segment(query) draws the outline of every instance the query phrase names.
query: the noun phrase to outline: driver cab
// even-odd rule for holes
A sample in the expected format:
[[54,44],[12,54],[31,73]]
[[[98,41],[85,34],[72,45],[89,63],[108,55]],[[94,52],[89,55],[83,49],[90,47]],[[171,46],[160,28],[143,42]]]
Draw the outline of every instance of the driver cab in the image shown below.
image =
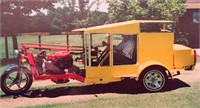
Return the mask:
[[[84,58],[83,59],[85,65],[85,61],[87,61],[87,65],[90,66],[97,66],[95,67],[102,66],[108,66],[123,65],[127,65],[136,64],[137,56],[136,58],[137,46],[137,36],[136,34],[132,35],[128,34],[89,34],[91,35],[86,35],[86,44],[85,51],[88,57]],[[126,57],[123,55],[118,52],[120,51],[115,50],[114,46],[115,47],[116,47],[123,43],[124,39],[123,40],[123,36],[128,36],[129,40],[131,45],[127,46],[130,47],[125,50],[128,50],[130,53],[131,58]],[[105,42],[109,45],[106,46],[102,46],[103,42]],[[121,59],[124,58],[124,60]],[[90,52],[92,53],[89,53]]]
[[[84,45],[85,51],[84,51],[86,55],[84,56],[86,76],[86,81],[89,82],[108,82],[121,80],[121,77],[125,77],[122,75],[129,75],[133,74],[134,68],[135,65],[136,67],[137,59],[137,34],[112,34],[108,33],[104,34],[96,34],[90,33],[92,34],[85,34],[84,37]],[[116,57],[117,51],[114,50],[114,46],[116,46],[120,44],[123,40],[123,35],[129,35],[134,47],[131,55],[132,55],[131,59],[124,60],[125,62],[122,61],[122,62],[119,60],[123,58],[121,58],[117,56]],[[103,46],[102,43],[104,41],[108,43],[108,46]],[[113,76],[117,76],[118,77],[113,77]],[[116,60],[117,58],[118,60],[118,61]]]
[[[122,76],[123,77],[135,77],[134,72],[137,66],[137,54],[138,50],[137,46],[138,42],[139,24],[140,23],[132,25],[125,23],[118,23],[114,24],[111,24],[93,27],[86,28],[82,29],[77,29],[73,31],[82,31],[84,34],[83,38],[84,52],[84,56],[82,57],[82,61],[84,61],[85,74],[85,82],[94,83],[105,83],[110,82],[121,81]],[[121,43],[123,39],[122,35],[128,35],[134,45],[133,51],[131,53],[131,57],[130,62],[126,63],[115,63],[116,59],[115,55],[116,51],[114,50],[114,46],[116,46]],[[102,43],[104,41],[110,45],[107,46],[103,46]]]

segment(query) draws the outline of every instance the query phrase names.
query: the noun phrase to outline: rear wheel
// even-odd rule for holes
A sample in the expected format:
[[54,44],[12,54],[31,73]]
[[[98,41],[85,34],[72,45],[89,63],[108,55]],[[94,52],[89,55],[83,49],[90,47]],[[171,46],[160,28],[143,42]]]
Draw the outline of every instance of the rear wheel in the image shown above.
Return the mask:
[[6,72],[4,72],[1,77],[1,88],[3,92],[9,95],[13,94],[11,95],[20,94],[25,92],[31,87],[33,80],[32,75],[30,70],[21,68],[20,70],[16,69],[17,70],[13,70]]
[[165,88],[167,80],[167,75],[163,69],[156,68],[153,68],[145,70],[140,79],[140,81],[144,89],[150,92],[154,92],[163,91]]

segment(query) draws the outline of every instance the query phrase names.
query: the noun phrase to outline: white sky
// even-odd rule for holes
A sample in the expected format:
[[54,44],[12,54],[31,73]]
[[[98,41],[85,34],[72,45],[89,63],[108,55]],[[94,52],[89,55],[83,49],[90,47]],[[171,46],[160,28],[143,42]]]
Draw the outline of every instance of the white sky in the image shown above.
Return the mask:
[[[107,12],[108,12],[108,3],[107,5],[106,0],[99,0],[101,4],[100,5],[98,11]],[[64,6],[59,3],[56,3],[55,6],[55,8],[59,7],[63,7]],[[97,8],[95,3],[91,8],[91,10],[95,10]],[[45,13],[46,14],[47,14],[47,10],[45,9],[41,9],[41,12]],[[97,0],[90,0],[90,3],[88,4],[90,4],[95,1]],[[31,15],[32,16],[36,14],[34,11]]]
[[[100,11],[107,12],[108,10],[107,11],[108,7],[108,3],[107,5],[106,0],[99,0],[101,4],[100,5],[98,10]],[[60,3],[56,3],[55,6],[56,7],[63,7]],[[96,4],[94,4],[92,8],[91,9],[91,10],[95,10],[96,8]],[[95,1],[97,0],[88,0],[90,1],[89,4],[90,4]],[[78,1],[77,0],[77,2],[78,2]]]
[[[108,3],[107,5],[106,0],[98,0],[102,3],[101,4],[99,7],[99,11],[107,12],[108,10]],[[95,10],[96,9],[96,5],[94,5],[91,10]],[[90,3],[94,1],[97,1],[95,0],[90,0]]]

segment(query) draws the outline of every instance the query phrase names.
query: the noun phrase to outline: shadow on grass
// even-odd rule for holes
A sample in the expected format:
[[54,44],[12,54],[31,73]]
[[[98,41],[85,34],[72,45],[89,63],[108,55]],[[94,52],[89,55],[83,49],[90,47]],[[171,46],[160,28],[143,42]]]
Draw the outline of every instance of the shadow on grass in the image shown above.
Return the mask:
[[[83,86],[69,87],[60,87],[48,89],[49,88],[44,89],[30,90],[26,93],[21,96],[32,98],[45,97],[50,97],[50,98],[62,96],[71,95],[85,95],[92,94],[97,95],[95,94],[110,93],[128,94],[137,94],[148,93],[146,92],[141,90],[139,86],[137,86],[137,82],[134,80],[125,80],[121,82],[119,82],[106,84],[90,85]],[[164,92],[166,92],[174,90],[185,87],[191,87],[188,84],[178,79],[173,79],[175,80],[169,80],[167,88]],[[7,97],[5,95],[1,97]]]

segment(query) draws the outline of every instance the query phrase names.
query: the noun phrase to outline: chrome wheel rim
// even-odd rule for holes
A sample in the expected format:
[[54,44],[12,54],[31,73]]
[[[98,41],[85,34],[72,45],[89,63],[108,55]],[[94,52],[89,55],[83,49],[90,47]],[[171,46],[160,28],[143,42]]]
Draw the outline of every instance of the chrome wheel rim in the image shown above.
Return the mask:
[[165,83],[165,78],[163,74],[163,73],[158,70],[152,70],[148,71],[145,75],[143,79],[143,83],[146,89],[150,91],[158,91],[162,89]]

